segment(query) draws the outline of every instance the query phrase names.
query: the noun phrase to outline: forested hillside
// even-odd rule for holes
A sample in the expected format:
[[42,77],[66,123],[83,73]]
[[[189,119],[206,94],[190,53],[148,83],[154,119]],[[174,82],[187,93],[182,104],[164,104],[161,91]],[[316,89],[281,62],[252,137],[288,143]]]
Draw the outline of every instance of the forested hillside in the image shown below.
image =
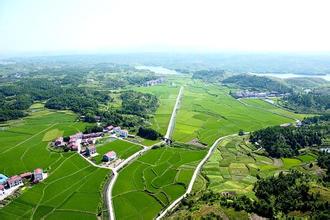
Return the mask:
[[244,74],[239,74],[241,75],[237,75],[229,77],[224,80],[223,79],[223,83],[228,84],[234,84],[241,87],[254,90],[257,89],[268,91],[276,91],[280,93],[284,93],[291,92],[291,89],[285,84],[276,80],[268,78],[268,77],[259,76]]

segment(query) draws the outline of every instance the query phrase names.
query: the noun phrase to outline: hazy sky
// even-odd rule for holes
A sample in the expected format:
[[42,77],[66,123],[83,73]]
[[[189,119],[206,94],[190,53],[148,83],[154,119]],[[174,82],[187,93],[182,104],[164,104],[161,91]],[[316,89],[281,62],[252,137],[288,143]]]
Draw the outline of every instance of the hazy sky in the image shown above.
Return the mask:
[[48,52],[57,51],[64,52],[131,51],[222,51],[226,50],[253,51],[330,51],[330,0],[325,0],[0,0],[0,54],[23,52]]

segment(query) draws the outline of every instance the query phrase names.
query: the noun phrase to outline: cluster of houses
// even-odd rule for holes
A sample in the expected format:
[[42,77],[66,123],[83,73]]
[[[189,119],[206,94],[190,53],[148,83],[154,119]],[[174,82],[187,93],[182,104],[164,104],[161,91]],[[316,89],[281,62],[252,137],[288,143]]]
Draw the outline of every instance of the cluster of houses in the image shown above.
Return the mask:
[[146,81],[143,85],[146,86],[152,86],[163,83],[165,80],[162,76],[161,78],[160,78],[153,80]]
[[62,137],[57,138],[53,143],[53,146],[56,147],[62,148],[66,147],[72,151],[76,151],[80,152],[87,149],[87,152],[91,152],[91,155],[95,153],[92,152],[94,151],[92,146],[95,144],[97,139],[101,138],[105,135],[107,134],[111,135],[115,135],[122,138],[126,138],[130,135],[126,129],[122,129],[119,127],[115,127],[111,125],[106,127],[104,127],[102,132],[88,133],[90,134],[77,133],[66,138],[66,140]]
[[232,96],[236,98],[259,98],[276,97],[280,97],[284,95],[285,94],[281,94],[275,91],[269,92],[263,92],[251,91],[245,90],[243,91],[239,91],[231,93]]
[[[76,151],[86,157],[92,157],[97,155],[97,151],[95,145],[97,139],[101,138],[105,135],[111,135],[123,138],[127,138],[129,135],[128,131],[119,127],[115,127],[111,125],[106,127],[104,127],[102,132],[88,133],[90,134],[77,133],[66,138],[60,137],[56,139],[53,143],[54,148],[55,147],[66,147],[73,151]],[[117,155],[114,151],[110,151],[103,155],[103,159],[101,159],[105,162],[110,162],[117,159]]]
[[4,198],[20,187],[24,185],[23,179],[24,181],[24,179],[33,183],[37,183],[43,180],[47,177],[47,173],[44,173],[42,169],[38,168],[33,171],[34,172],[29,172],[23,173],[19,175],[15,175],[8,178],[8,177],[3,174],[0,174],[0,198]]

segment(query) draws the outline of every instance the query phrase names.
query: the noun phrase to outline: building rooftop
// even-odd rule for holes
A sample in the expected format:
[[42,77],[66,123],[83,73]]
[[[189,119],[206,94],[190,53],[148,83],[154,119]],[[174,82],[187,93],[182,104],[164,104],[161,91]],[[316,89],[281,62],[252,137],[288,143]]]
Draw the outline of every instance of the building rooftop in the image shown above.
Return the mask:
[[40,174],[38,173],[43,173],[43,170],[40,168],[38,168],[34,170],[34,173]]
[[11,177],[6,181],[9,183],[9,184],[14,182],[17,181],[22,180],[22,178],[20,176],[16,175]]
[[107,152],[105,155],[108,157],[112,157],[116,156],[116,153],[113,151],[109,151],[111,152]]

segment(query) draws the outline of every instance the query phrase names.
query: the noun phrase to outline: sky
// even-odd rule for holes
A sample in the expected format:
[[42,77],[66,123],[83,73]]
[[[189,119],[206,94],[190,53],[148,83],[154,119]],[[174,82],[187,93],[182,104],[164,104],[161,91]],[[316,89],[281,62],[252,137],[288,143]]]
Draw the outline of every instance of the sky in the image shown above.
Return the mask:
[[184,51],[193,52],[252,51],[295,52],[330,52],[330,30],[329,26],[330,16],[330,0],[325,0],[0,0],[0,54],[30,53],[93,52],[163,52]]

